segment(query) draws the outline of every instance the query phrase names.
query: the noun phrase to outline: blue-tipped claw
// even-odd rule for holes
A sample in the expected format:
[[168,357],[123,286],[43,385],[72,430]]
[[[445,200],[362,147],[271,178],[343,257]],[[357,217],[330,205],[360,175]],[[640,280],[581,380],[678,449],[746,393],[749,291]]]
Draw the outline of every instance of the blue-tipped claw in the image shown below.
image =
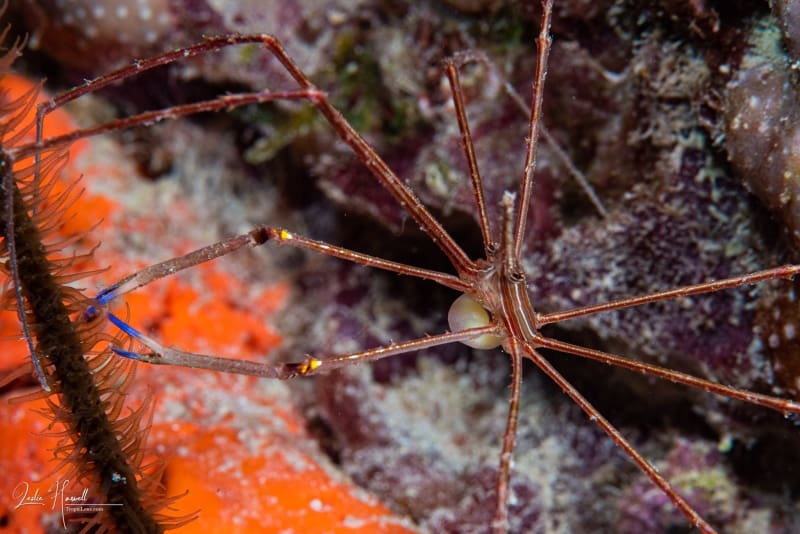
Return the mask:
[[[108,316],[109,320],[117,327],[128,335],[135,339],[139,339],[140,340],[144,338],[144,335],[112,313],[109,313]],[[114,352],[117,352],[116,348]]]
[[108,287],[98,293],[95,297],[96,301],[101,304],[106,304],[112,300],[117,296],[115,292],[119,284],[115,284]]
[[93,320],[100,314],[99,308],[93,305],[89,305],[83,313],[80,319],[84,322],[89,322]]
[[139,361],[143,359],[141,353],[126,350],[115,347],[111,347],[112,352],[122,357]]

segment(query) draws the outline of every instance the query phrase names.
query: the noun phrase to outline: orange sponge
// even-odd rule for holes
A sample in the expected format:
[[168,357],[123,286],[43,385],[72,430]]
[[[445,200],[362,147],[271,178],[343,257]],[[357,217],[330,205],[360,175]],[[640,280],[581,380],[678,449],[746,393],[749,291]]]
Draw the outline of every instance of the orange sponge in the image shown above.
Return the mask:
[[[170,494],[189,493],[175,504],[182,514],[200,509],[199,519],[181,528],[182,532],[273,532],[291,530],[303,532],[409,532],[405,522],[336,473],[307,434],[284,383],[181,368],[151,368],[140,364],[131,396],[155,399],[149,446],[166,459],[165,482]],[[283,282],[255,287],[236,278],[225,268],[209,262],[182,276],[164,279],[125,297],[132,324],[160,339],[163,344],[230,357],[255,359],[263,357],[281,342],[280,334],[270,326],[270,318],[285,302],[290,288]],[[97,265],[80,265],[83,270],[112,266],[95,281],[85,280],[80,283],[88,293],[148,264],[206,245],[181,236],[179,230],[197,222],[197,207],[177,199],[176,210],[163,211],[132,207],[144,182],[135,178],[134,166],[119,152],[94,160],[99,151],[116,150],[107,140],[94,139],[74,144],[64,179],[66,184],[82,175],[81,187],[86,188],[70,209],[75,215],[59,229],[66,237],[77,232],[91,232],[75,249],[84,251],[94,242],[104,242],[93,257]],[[42,436],[48,421],[31,411],[43,408],[41,402],[10,404],[4,400],[20,393],[12,390],[0,403],[0,472],[0,516],[3,520],[0,532],[43,532],[60,521],[60,505],[51,506],[57,475],[44,478],[54,467],[50,451],[57,439]],[[28,358],[25,343],[0,337],[0,374]],[[69,116],[59,109],[46,120],[45,138],[75,128]],[[144,258],[131,251],[130,243],[139,239],[159,241],[161,258]],[[0,336],[19,335],[18,319],[14,313],[0,314]],[[34,86],[22,77],[8,76],[0,88],[16,95]],[[25,489],[44,497],[44,505],[19,502]]]

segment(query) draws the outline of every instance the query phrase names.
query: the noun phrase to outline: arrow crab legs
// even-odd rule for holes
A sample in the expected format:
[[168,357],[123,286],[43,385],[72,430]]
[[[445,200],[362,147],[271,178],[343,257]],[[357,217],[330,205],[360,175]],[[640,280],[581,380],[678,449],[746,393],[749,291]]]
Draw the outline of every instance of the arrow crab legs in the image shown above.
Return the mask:
[[[527,219],[533,194],[537,144],[541,127],[543,90],[550,47],[550,23],[553,0],[545,0],[531,100],[527,152],[519,192],[504,194],[499,229],[491,224],[465,109],[457,64],[453,60],[445,63],[472,184],[485,256],[473,261],[405,183],[390,168],[330,102],[326,94],[312,84],[273,36],[263,35],[221,37],[145,60],[87,83],[56,98],[38,110],[38,129],[48,113],[69,101],[150,68],[235,45],[258,43],[281,63],[300,88],[286,91],[269,90],[221,96],[215,99],[136,115],[56,138],[44,139],[12,151],[12,157],[23,157],[61,146],[80,138],[137,125],[144,125],[193,113],[224,110],[248,104],[284,100],[308,101],[325,117],[340,138],[446,256],[457,274],[443,273],[394,262],[306,238],[283,229],[264,226],[187,254],[149,267],[123,279],[98,294],[81,318],[89,323],[105,317],[143,347],[135,351],[114,347],[116,354],[148,363],[174,365],[282,379],[311,375],[456,341],[480,349],[502,348],[511,358],[511,382],[508,415],[500,454],[494,517],[490,528],[496,532],[508,531],[511,467],[520,409],[523,358],[531,361],[558,385],[633,461],[687,518],[701,532],[715,531],[669,481],[540,354],[539,349],[551,349],[591,359],[785,413],[800,413],[800,404],[790,400],[737,389],[677,371],[554,340],[540,333],[543,325],[684,296],[723,290],[773,279],[790,279],[800,273],[800,265],[788,265],[745,275],[555,313],[539,314],[531,301],[521,259]],[[431,281],[463,293],[450,308],[450,331],[351,354],[328,357],[307,356],[302,362],[273,365],[229,359],[171,349],[133,328],[107,309],[112,300],[156,280],[246,247],[269,242],[312,251],[363,265]]]

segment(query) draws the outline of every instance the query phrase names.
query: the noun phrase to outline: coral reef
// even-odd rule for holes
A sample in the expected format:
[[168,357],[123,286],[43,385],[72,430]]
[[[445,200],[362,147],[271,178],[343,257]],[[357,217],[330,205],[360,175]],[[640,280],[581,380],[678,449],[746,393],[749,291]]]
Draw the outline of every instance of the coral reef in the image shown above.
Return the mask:
[[58,60],[73,67],[89,70],[108,67],[158,50],[162,41],[175,26],[176,20],[167,0],[125,0],[109,2],[100,2],[89,0],[66,3],[58,0],[37,0],[26,3],[21,11],[32,30],[31,42],[33,46],[45,48]]
[[724,144],[733,167],[744,177],[749,188],[771,209],[779,213],[788,227],[794,230],[796,238],[800,238],[800,210],[798,206],[798,167],[800,134],[796,125],[798,121],[797,94],[791,60],[786,54],[780,29],[773,18],[756,20],[748,35],[748,43],[735,74],[723,90],[722,119],[724,131]]
[[[796,258],[796,47],[796,10],[791,2],[766,3],[626,0],[596,2],[557,0],[543,120],[550,134],[590,182],[609,214],[600,217],[550,144],[541,142],[525,263],[537,310],[552,311],[743,273]],[[500,196],[522,177],[527,116],[506,92],[505,82],[527,98],[534,66],[538,8],[527,2],[352,2],[170,2],[171,14],[192,3],[203,17],[174,17],[155,46],[166,48],[195,41],[204,33],[273,32],[386,160],[437,213],[468,251],[480,253],[479,235],[457,126],[439,60],[466,48],[473,52],[462,73],[469,117],[493,222]],[[479,531],[491,514],[493,484],[506,406],[508,365],[503,355],[447,346],[426,355],[408,355],[292,386],[314,436],[342,470],[398,511],[433,531]],[[555,364],[672,479],[711,522],[727,531],[792,532],[800,522],[796,503],[799,433],[793,422],[760,410],[552,354]],[[306,107],[287,103],[202,122],[210,137],[227,127],[251,167],[230,190],[246,198],[256,187],[280,198],[291,228],[340,245],[427,267],[444,268],[443,259],[409,222],[402,211]],[[777,283],[701,297],[685,298],[558,325],[548,332],[581,343],[709,377],[724,383],[777,394],[797,395],[796,299],[790,284]],[[514,463],[512,523],[516,531],[666,531],[684,521],[589,421],[532,369],[526,371],[522,421]],[[286,354],[344,352],[445,330],[445,313],[454,295],[423,284],[297,253],[276,260],[294,284],[292,311],[281,320]],[[252,49],[236,49],[178,66],[158,76],[175,101],[214,89],[289,87],[275,65]],[[58,78],[69,81],[96,74],[139,53],[120,44],[76,63],[55,53],[42,37],[42,50],[66,62]],[[225,224],[266,223],[256,202],[240,201],[247,213]],[[113,93],[117,104],[142,102],[121,89]],[[186,148],[173,143],[177,173]]]
[[[410,533],[409,524],[335,472],[309,435],[285,384],[240,376],[140,366],[123,375],[131,385],[125,399],[135,404],[145,398],[157,401],[148,417],[147,462],[152,469],[154,451],[165,465],[157,480],[171,495],[183,495],[169,507],[172,513],[201,516],[181,528],[181,532],[270,532],[290,528],[309,531]],[[62,180],[72,185],[79,175],[83,192],[61,221],[48,221],[65,244],[67,256],[97,240],[104,242],[93,254],[81,257],[80,270],[92,269],[95,276],[81,282],[90,294],[156,259],[174,257],[218,238],[222,227],[243,225],[233,208],[225,215],[211,203],[210,192],[218,188],[218,199],[232,208],[231,176],[242,173],[237,152],[216,137],[213,161],[202,160],[203,151],[181,160],[181,170],[192,174],[153,183],[138,175],[130,158],[110,139],[95,138],[72,145]],[[120,306],[138,329],[152,333],[167,343],[211,353],[253,359],[263,358],[282,341],[272,322],[286,301],[288,288],[266,257],[245,256],[201,265],[184,276],[172,277],[127,296]],[[75,517],[72,500],[94,504],[98,489],[70,478],[64,486],[64,465],[52,453],[66,433],[62,424],[40,416],[52,410],[44,399],[20,403],[19,396],[39,386],[31,375],[0,388],[0,471],[0,532],[61,532]],[[4,345],[0,358],[0,377],[28,359],[15,311],[0,314]],[[200,148],[213,140],[188,123],[173,124],[171,140],[179,145]],[[76,129],[76,124],[62,108],[46,120],[46,137]],[[36,89],[36,83],[16,76],[3,78],[2,89],[16,96]],[[267,196],[253,194],[251,199],[265,212],[278,211]],[[143,454],[138,446],[129,445],[125,452]],[[263,278],[245,278],[257,268]],[[76,242],[75,233],[85,236]],[[55,188],[66,187],[57,180]]]

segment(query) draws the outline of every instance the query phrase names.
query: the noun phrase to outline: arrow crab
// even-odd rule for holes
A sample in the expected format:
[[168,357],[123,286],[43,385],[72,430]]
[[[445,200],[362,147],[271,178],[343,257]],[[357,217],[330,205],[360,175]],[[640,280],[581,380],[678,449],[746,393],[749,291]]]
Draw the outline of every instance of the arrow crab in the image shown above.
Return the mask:
[[[541,130],[552,2],[544,2],[526,132],[517,139],[525,149],[519,188],[500,187],[481,176],[475,145],[487,134],[471,132],[458,59],[444,63],[470,185],[468,195],[481,237],[479,251],[468,254],[410,188],[330,102],[328,95],[314,86],[273,37],[257,35],[224,37],[143,61],[56,98],[52,107],[154,66],[240,44],[257,43],[282,64],[297,88],[226,95],[206,102],[139,115],[64,139],[44,139],[35,150],[82,136],[203,111],[214,111],[257,102],[294,100],[308,102],[318,110],[378,182],[449,261],[455,274],[382,259],[306,238],[282,228],[260,227],[193,253],[149,267],[104,290],[96,298],[97,317],[103,317],[109,301],[157,279],[243,247],[271,242],[333,256],[366,266],[436,282],[462,295],[451,308],[450,331],[395,343],[390,335],[378,343],[382,347],[340,356],[321,355],[288,364],[245,363],[168,348],[111,313],[107,317],[142,346],[134,350],[116,346],[119,355],[156,364],[170,364],[283,379],[351,368],[355,364],[460,341],[482,351],[498,345],[511,357],[509,415],[502,419],[495,408],[475,403],[469,409],[490,413],[494,430],[499,419],[505,422],[498,466],[432,475],[420,490],[405,489],[394,505],[418,519],[436,516],[436,509],[415,503],[437,494],[464,513],[475,502],[492,502],[491,513],[466,518],[438,516],[429,524],[454,530],[473,524],[499,531],[516,531],[558,523],[542,509],[541,499],[557,510],[557,499],[549,497],[542,483],[514,471],[514,447],[524,440],[541,440],[540,454],[548,452],[545,433],[518,429],[518,420],[529,413],[522,382],[524,360],[533,363],[624,451],[661,492],[655,498],[633,482],[618,499],[616,519],[623,530],[664,525],[651,517],[667,498],[701,531],[714,531],[703,515],[736,515],[731,511],[714,511],[722,496],[710,486],[729,484],[728,475],[719,472],[719,455],[736,446],[720,444],[722,452],[707,448],[709,440],[674,440],[664,469],[656,469],[566,378],[568,363],[551,364],[545,351],[572,354],[783,413],[797,413],[791,387],[741,380],[732,375],[731,358],[745,367],[757,367],[746,352],[727,354],[731,346],[757,347],[754,324],[738,325],[732,309],[748,309],[748,317],[766,315],[769,305],[758,306],[742,296],[703,301],[697,296],[764,281],[792,277],[800,268],[794,265],[737,274],[738,266],[723,265],[706,273],[685,273],[659,281],[672,289],[644,285],[636,298],[619,296],[642,282],[637,280],[619,288],[613,273],[601,279],[596,269],[580,275],[577,271],[589,262],[574,261],[586,239],[604,240],[617,260],[607,265],[648,265],[641,257],[661,257],[669,269],[686,258],[670,245],[696,230],[693,226],[670,228],[688,208],[682,196],[692,193],[713,202],[706,210],[722,224],[741,224],[729,198],[707,186],[720,178],[706,161],[698,131],[688,127],[681,131],[685,144],[675,149],[671,168],[658,170],[681,178],[649,195],[648,186],[632,184],[620,196],[632,205],[628,216],[614,212],[563,234],[551,247],[530,245],[537,231],[546,226],[538,192],[546,193],[549,179],[537,174],[536,163]],[[426,455],[387,453],[391,458],[374,453],[383,440],[399,439],[380,424],[370,423],[368,389],[358,377],[339,376],[344,386],[323,381],[314,416],[339,435],[336,454],[351,462],[353,475],[384,496],[408,472],[419,477]],[[543,326],[573,319],[585,319],[574,330],[566,326],[562,332],[575,339],[586,338],[586,324],[600,333],[602,349],[587,348],[542,334]],[[649,388],[660,398],[675,395],[647,382],[632,390],[619,386],[620,374],[598,373],[628,399],[647,398]],[[646,139],[657,147],[664,124],[653,120],[628,132],[628,143]],[[602,472],[609,452],[601,449],[596,459],[575,470],[613,484],[616,475]],[[442,212],[449,210],[445,197],[462,198],[448,191],[436,198],[441,181],[429,173],[424,196]],[[597,432],[578,425],[569,447],[584,450],[599,442]],[[366,195],[345,178],[328,184],[331,196]],[[446,444],[434,444],[432,465],[449,470]],[[605,348],[641,349],[648,359],[619,358]],[[681,99],[680,88],[658,87],[661,103]],[[502,376],[509,371],[478,356],[479,368]],[[634,71],[646,85],[654,76],[643,59]],[[574,378],[591,390],[599,387],[585,369]],[[646,319],[631,319],[631,307],[646,306]],[[469,488],[466,492],[438,490],[437,485],[457,486],[459,482]],[[672,472],[686,490],[676,489],[661,471]],[[693,422],[699,435],[713,434],[708,423]],[[647,339],[639,345],[621,340],[636,333]],[[716,247],[720,256],[735,256],[732,247]],[[469,424],[453,442],[469,441]],[[378,464],[398,466],[396,471],[377,472]],[[558,405],[567,419],[576,419],[575,412]],[[717,409],[730,415],[732,403],[724,402]],[[691,337],[702,331],[705,339],[684,339],[676,331]],[[684,320],[675,320],[676,310],[667,300],[683,311]],[[430,400],[439,411],[453,406]],[[430,376],[442,376],[443,370],[435,364]],[[720,443],[737,437],[719,432]],[[605,399],[599,402],[616,409],[621,405]],[[621,156],[620,167],[637,165]],[[727,424],[744,424],[733,415]],[[763,388],[769,395],[750,390],[752,386]],[[694,314],[695,307],[716,309]],[[659,311],[665,320],[649,320]],[[378,411],[385,422],[392,414]]]

